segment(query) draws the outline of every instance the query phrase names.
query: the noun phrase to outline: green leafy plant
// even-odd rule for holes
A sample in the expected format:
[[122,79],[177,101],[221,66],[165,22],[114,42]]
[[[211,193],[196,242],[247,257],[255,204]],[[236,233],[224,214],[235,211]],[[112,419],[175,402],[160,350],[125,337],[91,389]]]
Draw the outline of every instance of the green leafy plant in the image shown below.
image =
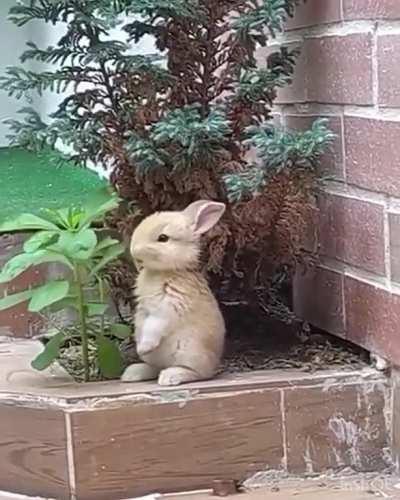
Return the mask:
[[[221,304],[247,304],[255,318],[256,310],[272,310],[264,305],[275,300],[274,284],[283,272],[290,282],[297,268],[316,260],[304,244],[304,236],[315,221],[315,194],[318,183],[320,163],[333,138],[325,120],[319,120],[309,131],[297,132],[275,127],[272,117],[272,107],[278,91],[291,83],[300,48],[291,43],[280,47],[268,43],[282,30],[301,0],[22,0],[10,10],[10,19],[19,26],[35,21],[62,25],[64,30],[55,44],[43,48],[29,42],[20,62],[29,66],[9,67],[0,79],[0,89],[17,98],[50,91],[64,94],[55,112],[45,118],[32,109],[23,108],[21,120],[8,120],[13,144],[36,150],[56,147],[57,140],[64,143],[77,163],[101,165],[110,172],[111,182],[126,202],[112,219],[112,227],[128,236],[144,216],[158,210],[177,210],[198,199],[217,199],[228,204],[222,223],[205,237],[203,252],[204,268]],[[124,284],[123,273],[115,269],[114,283],[122,295],[130,295],[131,275]],[[154,54],[138,54],[137,46],[145,38],[154,41]],[[124,209],[132,204],[139,208],[133,213]],[[118,40],[113,34],[115,26],[119,28]],[[44,72],[37,63],[47,63]]]
[[[109,306],[107,290],[107,284],[101,274],[107,266],[124,252],[124,247],[119,241],[108,236],[100,237],[100,230],[96,226],[110,210],[115,209],[119,203],[118,197],[105,189],[101,189],[84,206],[48,211],[44,212],[42,216],[23,214],[0,225],[0,232],[25,231],[34,231],[33,235],[25,241],[22,253],[13,257],[5,264],[0,273],[0,283],[8,283],[32,266],[47,263],[58,263],[65,267],[65,277],[47,282],[43,285],[17,293],[6,295],[0,299],[0,311],[12,307],[22,302],[29,301],[28,308],[30,312],[53,312],[69,309],[75,312],[82,349],[82,357],[84,369],[84,380],[88,381],[90,377],[89,348],[89,337],[94,334],[90,326],[92,321],[100,319],[98,330],[94,335],[97,351],[97,358],[99,369],[104,377],[111,378],[119,376],[123,368],[121,354],[113,338],[125,338],[131,335],[131,330],[126,324],[113,324],[106,330],[104,323],[104,316]],[[60,355],[60,349],[69,340],[67,330],[60,329],[46,344],[43,352],[31,363],[36,370],[43,370],[50,366]]]

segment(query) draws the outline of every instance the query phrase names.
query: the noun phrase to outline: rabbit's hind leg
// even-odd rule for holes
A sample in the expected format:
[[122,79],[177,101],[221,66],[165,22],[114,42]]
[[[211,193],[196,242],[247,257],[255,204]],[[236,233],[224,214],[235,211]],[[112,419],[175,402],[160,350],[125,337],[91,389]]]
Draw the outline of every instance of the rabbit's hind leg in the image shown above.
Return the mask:
[[161,370],[145,363],[136,363],[131,365],[127,367],[121,377],[121,381],[126,382],[136,382],[153,380],[157,379],[157,378]]
[[176,386],[181,384],[195,381],[199,380],[203,380],[204,378],[196,372],[188,368],[176,366],[167,368],[161,371],[158,378],[158,384],[162,386]]

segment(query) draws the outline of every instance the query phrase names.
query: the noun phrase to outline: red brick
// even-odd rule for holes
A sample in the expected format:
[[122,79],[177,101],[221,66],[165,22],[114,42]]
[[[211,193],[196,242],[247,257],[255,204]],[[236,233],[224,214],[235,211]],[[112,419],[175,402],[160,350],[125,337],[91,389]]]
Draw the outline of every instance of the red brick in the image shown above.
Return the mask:
[[[0,312],[0,335],[20,337],[32,337],[40,332],[43,325],[41,317],[37,314],[30,313],[27,309],[27,303],[23,303],[11,308]],[[9,293],[16,293],[27,289],[36,285],[42,284],[45,280],[45,266],[38,268],[31,268],[20,275],[10,283],[0,285],[0,297],[2,297],[5,291]]]
[[347,181],[351,184],[375,191],[383,192],[396,196],[400,196],[400,178],[399,174],[400,154],[400,122],[386,121],[354,117],[345,117],[344,128]]
[[16,255],[20,250],[24,241],[26,238],[26,234],[20,233],[0,234],[0,260]]
[[392,453],[393,463],[397,464],[396,469],[396,473],[400,472],[399,471],[400,465],[400,371],[398,367],[394,367],[391,372],[391,379],[393,390],[393,395],[392,432],[392,447],[391,445]]
[[[27,310],[27,303],[23,303],[11,308],[0,312],[0,336],[3,335],[19,337],[31,337],[38,334],[43,330],[45,322],[42,316],[38,314],[32,313]],[[10,293],[16,293],[44,283],[50,279],[63,279],[66,275],[66,268],[62,265],[49,263],[30,268],[9,283],[0,284],[0,299],[5,292]],[[14,256],[22,252],[23,242],[31,235],[28,233],[20,234],[4,234],[0,235],[0,269],[10,259]]]
[[307,100],[311,102],[342,104],[365,105],[373,103],[372,73],[372,36],[368,34],[354,34],[346,36],[334,36],[309,39],[305,43],[305,47],[307,62]]
[[[312,38],[305,40],[295,71],[292,85],[286,87],[278,92],[277,102],[281,104],[299,102],[316,102],[328,104],[345,104],[364,105],[373,103],[372,72],[372,36],[368,34],[354,34],[346,36],[335,36]],[[261,63],[270,49],[259,50],[258,59]]]
[[332,0],[326,1],[322,0],[309,0],[305,3],[301,3],[297,8],[294,18],[289,20],[286,26],[288,30],[310,26],[337,22],[341,20],[340,0]]
[[343,0],[343,11],[345,20],[372,19],[400,19],[400,4],[399,0]]
[[[30,337],[39,333],[43,326],[42,318],[37,314],[30,313],[27,309],[27,304],[23,303],[9,309],[0,312],[0,335],[5,335],[19,337]],[[45,281],[47,266],[42,265],[35,268],[30,268],[15,279],[10,283],[0,284],[0,296],[1,298],[6,290],[9,293],[16,293],[25,290],[30,287],[41,284]],[[11,258],[21,252],[23,243],[28,234],[4,234],[0,236],[0,267]]]
[[[330,150],[326,154],[321,157],[320,163],[323,175],[328,175],[340,180],[344,180],[343,157],[342,125],[341,118],[337,116],[323,116],[323,118],[329,118],[328,126],[332,132],[336,135],[334,142]],[[290,128],[302,130],[308,129],[317,118],[321,118],[322,116],[310,115],[286,115],[286,125]]]
[[391,268],[391,279],[396,282],[400,283],[400,213],[390,213],[389,216],[390,238],[390,246]]
[[345,298],[347,338],[361,346],[400,365],[400,339],[399,335],[400,313],[400,296],[350,277],[345,277]]
[[295,313],[300,317],[317,327],[330,333],[343,336],[345,331],[343,307],[343,275],[323,268],[315,268],[304,274],[297,273],[295,277],[293,288],[294,292],[293,296]]
[[321,254],[325,256],[345,262],[349,264],[380,275],[384,275],[385,271],[384,226],[383,219],[384,211],[383,206],[347,197],[325,194],[319,199],[320,213],[320,220],[319,233]]
[[[376,384],[336,384],[332,382],[322,387],[301,388],[297,387],[284,392],[287,453],[287,468],[289,473],[298,475],[311,472],[315,473],[348,468],[360,472],[375,472],[387,469],[389,460],[384,451],[390,444],[390,430],[385,420],[386,399],[390,393],[389,388],[384,383]],[[315,491],[309,494],[282,495],[282,500],[296,500],[302,497],[306,500],[323,500],[332,499],[343,500],[345,495],[339,491],[337,495]],[[370,495],[350,496],[355,500],[367,500]],[[260,498],[271,500],[276,498],[274,494],[266,494]]]
[[[379,82],[378,86],[379,92],[379,104],[382,106],[391,107],[400,106],[400,95],[399,91],[400,71],[400,35],[387,35],[385,36],[380,36],[378,40],[378,74]],[[400,0],[399,2],[399,11],[400,9]]]

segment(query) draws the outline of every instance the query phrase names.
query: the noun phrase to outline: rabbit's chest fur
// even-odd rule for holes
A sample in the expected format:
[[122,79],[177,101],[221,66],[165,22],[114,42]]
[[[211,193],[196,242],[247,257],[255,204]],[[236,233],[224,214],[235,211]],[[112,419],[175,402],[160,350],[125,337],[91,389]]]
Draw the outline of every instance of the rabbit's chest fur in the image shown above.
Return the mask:
[[210,293],[204,279],[196,273],[172,273],[150,272],[146,270],[142,270],[138,277],[135,291],[137,302],[137,309],[147,315],[158,313],[163,303],[168,302],[179,316],[184,316],[196,303],[202,294]]
[[[177,364],[188,365],[188,359],[195,355],[199,361],[191,361],[191,365],[206,362],[202,360],[202,353],[210,353],[213,366],[216,362],[214,359],[219,358],[223,344],[223,340],[225,331],[223,319],[215,299],[210,290],[204,278],[200,273],[192,272],[165,273],[142,270],[137,279],[136,288],[137,309],[136,314],[136,333],[139,340],[141,335],[140,326],[150,316],[156,317],[163,321],[163,315],[168,315],[172,311],[174,319],[169,325],[164,337],[159,347],[142,358],[149,363],[163,368]],[[209,354],[205,354],[208,363]]]

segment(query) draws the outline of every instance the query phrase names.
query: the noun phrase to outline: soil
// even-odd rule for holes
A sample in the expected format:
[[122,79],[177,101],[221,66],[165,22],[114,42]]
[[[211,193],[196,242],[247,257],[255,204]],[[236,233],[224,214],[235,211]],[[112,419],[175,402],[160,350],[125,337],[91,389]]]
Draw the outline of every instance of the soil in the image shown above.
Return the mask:
[[[243,319],[229,324],[225,353],[220,372],[232,373],[276,369],[297,369],[307,372],[336,368],[359,369],[369,365],[369,353],[360,347],[342,339],[305,325],[285,325],[278,321],[268,320],[254,324],[247,325]],[[129,363],[139,361],[134,350],[134,344],[132,341],[124,344],[123,349]]]
[[276,335],[269,336],[267,332],[262,336],[249,335],[245,338],[228,339],[226,351],[222,366],[222,371],[231,372],[243,372],[267,369],[299,369],[306,372],[313,372],[324,369],[342,367],[354,369],[365,367],[369,364],[369,354],[361,348],[341,339],[316,330],[312,330],[301,335],[283,335],[277,340]]
[[245,307],[224,308],[223,312],[226,319],[228,335],[222,369],[227,372],[242,372],[267,369],[298,369],[308,372],[339,367],[360,368],[369,364],[369,355],[367,351],[338,337],[330,335],[320,330],[315,329],[300,321],[290,320],[286,323],[264,315],[256,317]]
[[[242,314],[236,314],[228,319],[228,334],[226,344],[225,355],[221,365],[220,373],[224,372],[229,373],[246,372],[258,370],[285,369],[297,369],[307,372],[314,372],[333,368],[352,369],[359,369],[370,365],[369,353],[361,348],[345,340],[299,323],[290,325],[286,325],[281,322],[268,319],[257,321]],[[80,346],[76,344],[67,347],[62,350],[60,363],[78,382],[82,380],[83,371]],[[120,346],[126,365],[140,361],[136,354],[134,340],[122,341]],[[92,380],[101,380],[95,361],[96,357],[95,345],[90,345],[90,358],[92,362],[91,373]]]

